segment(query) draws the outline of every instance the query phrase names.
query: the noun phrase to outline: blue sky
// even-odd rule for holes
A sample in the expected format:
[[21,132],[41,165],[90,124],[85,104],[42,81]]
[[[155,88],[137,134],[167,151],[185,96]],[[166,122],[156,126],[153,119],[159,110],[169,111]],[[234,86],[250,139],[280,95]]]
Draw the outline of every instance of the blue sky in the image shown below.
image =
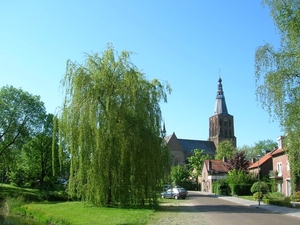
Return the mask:
[[101,52],[106,49],[107,43],[112,43],[117,51],[125,50],[134,52],[132,62],[145,73],[149,81],[155,78],[169,83],[173,89],[172,94],[168,96],[168,103],[161,105],[162,112],[168,135],[174,132],[178,138],[207,140],[209,132],[208,120],[213,114],[219,74],[223,81],[223,88],[229,113],[234,116],[235,132],[238,146],[248,145],[252,146],[255,142],[268,139],[275,140],[282,133],[278,122],[273,122],[266,111],[262,109],[260,103],[256,101],[254,73],[254,56],[256,48],[268,42],[278,46],[279,36],[269,14],[268,8],[263,8],[259,0],[148,0],[70,1],[63,0],[41,1],[35,0],[1,1],[0,6],[0,64],[0,87],[10,85],[41,97],[49,113],[53,113],[63,103],[60,88],[60,81],[65,72],[67,59],[81,63],[86,53]]

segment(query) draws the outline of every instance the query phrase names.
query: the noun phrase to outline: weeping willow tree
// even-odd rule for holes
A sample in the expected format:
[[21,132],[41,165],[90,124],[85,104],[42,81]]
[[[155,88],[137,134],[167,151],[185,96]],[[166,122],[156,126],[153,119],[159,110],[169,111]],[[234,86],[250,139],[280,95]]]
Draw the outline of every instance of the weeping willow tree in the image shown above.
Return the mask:
[[[257,88],[256,93],[264,108],[272,115],[278,118],[286,135],[286,144],[290,165],[291,179],[293,191],[297,188],[297,180],[300,176],[300,114],[300,0],[264,0],[263,4],[269,7],[271,12],[272,17],[281,37],[281,44],[279,48],[275,48],[272,44],[267,43],[256,50],[255,61],[256,82]],[[300,189],[300,179],[298,183]]]
[[60,146],[61,146],[59,155],[63,155],[62,151],[67,148],[70,158],[70,174],[68,190],[71,195],[92,203],[96,205],[118,205],[155,204],[157,200],[156,187],[163,177],[165,168],[169,165],[165,148],[161,144],[160,132],[161,128],[161,112],[159,103],[162,101],[167,102],[167,95],[171,90],[168,84],[163,84],[157,80],[148,81],[143,74],[132,64],[129,52],[124,51],[119,55],[111,45],[101,54],[87,55],[84,63],[80,65],[71,61],[67,62],[66,72],[61,82],[64,92],[64,99],[61,112],[57,115],[58,119],[57,126]]

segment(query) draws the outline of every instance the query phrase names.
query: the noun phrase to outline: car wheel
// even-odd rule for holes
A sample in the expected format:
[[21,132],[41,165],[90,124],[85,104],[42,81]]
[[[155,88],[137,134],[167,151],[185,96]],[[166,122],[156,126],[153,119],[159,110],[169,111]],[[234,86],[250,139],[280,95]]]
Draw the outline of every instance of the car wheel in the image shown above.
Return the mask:
[[177,201],[178,200],[178,196],[177,195],[174,197]]

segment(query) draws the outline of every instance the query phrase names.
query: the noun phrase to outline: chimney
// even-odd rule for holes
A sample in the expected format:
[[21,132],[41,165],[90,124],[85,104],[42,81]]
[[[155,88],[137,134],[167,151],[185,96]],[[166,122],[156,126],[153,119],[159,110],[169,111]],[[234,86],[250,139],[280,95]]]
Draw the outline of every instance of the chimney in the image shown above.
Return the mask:
[[278,148],[281,149],[283,148],[283,141],[284,137],[283,136],[279,136],[277,139],[278,143]]
[[208,169],[207,169],[209,173],[212,169],[212,164],[211,160],[208,160]]

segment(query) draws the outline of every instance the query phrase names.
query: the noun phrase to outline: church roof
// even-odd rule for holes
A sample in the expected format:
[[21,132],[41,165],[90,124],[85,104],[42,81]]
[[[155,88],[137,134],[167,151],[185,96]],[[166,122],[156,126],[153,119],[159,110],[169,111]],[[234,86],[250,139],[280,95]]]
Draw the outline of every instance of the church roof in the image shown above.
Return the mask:
[[214,155],[215,153],[216,148],[214,142],[212,141],[196,140],[182,139],[178,139],[179,142],[182,147],[186,153],[192,153],[192,150],[198,149],[201,150],[205,150],[205,154],[207,154]]
[[222,80],[223,79],[219,78],[218,83],[218,89],[216,99],[215,105],[214,114],[228,114],[227,108],[225,100],[225,98],[222,86]]

